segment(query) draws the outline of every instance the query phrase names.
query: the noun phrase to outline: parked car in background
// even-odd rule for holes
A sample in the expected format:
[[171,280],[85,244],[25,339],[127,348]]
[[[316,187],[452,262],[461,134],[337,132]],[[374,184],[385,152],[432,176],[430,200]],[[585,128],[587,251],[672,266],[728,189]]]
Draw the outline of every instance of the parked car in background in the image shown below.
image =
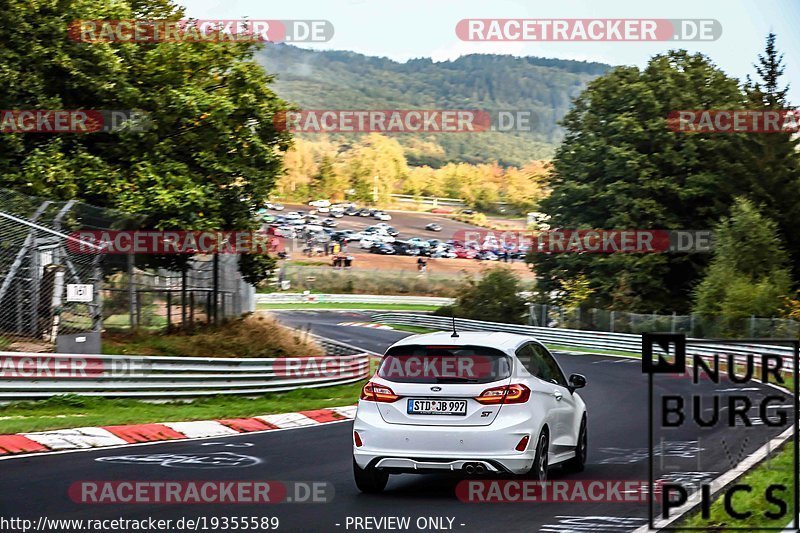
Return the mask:
[[430,223],[425,226],[425,229],[429,231],[433,231],[437,232],[442,230],[442,226],[437,223]]
[[373,215],[373,216],[379,220],[383,221],[387,221],[392,219],[391,215],[387,213],[383,212],[378,212]]
[[369,250],[370,253],[374,253],[384,255],[394,255],[397,253],[394,246],[392,244],[384,243],[375,243]]
[[430,247],[430,243],[426,240],[419,237],[414,237],[412,238],[407,240],[408,243],[413,246],[426,249]]
[[332,203],[328,200],[321,199],[315,201],[309,202],[308,206],[312,206],[318,208],[330,208],[331,204]]
[[292,212],[288,212],[284,215],[285,219],[289,221],[292,220],[297,220],[302,218],[302,216],[299,212],[293,211]]
[[457,258],[462,258],[471,259],[475,258],[478,253],[478,251],[472,248],[468,247],[455,247],[454,250]]
[[265,204],[265,208],[272,210],[278,211],[282,211],[284,210],[284,206],[282,204],[278,203],[269,203],[269,202]]
[[353,206],[352,206],[345,208],[344,214],[350,216],[357,216],[359,213],[359,209]]
[[370,210],[366,208],[363,208],[358,211],[358,216],[363,217],[367,217],[371,216],[371,214]]
[[322,225],[327,228],[335,228],[338,224],[338,222],[333,218],[327,218],[322,221]]
[[476,253],[474,258],[478,260],[483,260],[494,261],[498,260],[498,256],[494,252],[487,250],[482,250]]

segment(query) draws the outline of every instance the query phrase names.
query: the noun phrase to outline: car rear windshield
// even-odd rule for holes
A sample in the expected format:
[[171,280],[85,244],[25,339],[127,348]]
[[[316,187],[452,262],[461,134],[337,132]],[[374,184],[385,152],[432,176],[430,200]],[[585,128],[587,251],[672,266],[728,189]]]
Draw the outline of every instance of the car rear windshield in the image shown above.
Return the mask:
[[511,374],[511,361],[509,356],[496,349],[477,346],[463,346],[410,345],[391,348],[384,357],[378,371],[378,377],[394,382],[427,384],[438,383],[487,383],[508,378]]

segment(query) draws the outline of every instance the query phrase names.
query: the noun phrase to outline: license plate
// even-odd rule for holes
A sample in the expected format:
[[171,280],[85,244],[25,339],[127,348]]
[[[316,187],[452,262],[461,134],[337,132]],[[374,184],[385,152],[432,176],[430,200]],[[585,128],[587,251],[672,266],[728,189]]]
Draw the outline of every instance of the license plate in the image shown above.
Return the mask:
[[465,416],[467,409],[467,400],[427,399],[409,399],[407,402],[407,414],[413,414],[436,415],[444,415]]

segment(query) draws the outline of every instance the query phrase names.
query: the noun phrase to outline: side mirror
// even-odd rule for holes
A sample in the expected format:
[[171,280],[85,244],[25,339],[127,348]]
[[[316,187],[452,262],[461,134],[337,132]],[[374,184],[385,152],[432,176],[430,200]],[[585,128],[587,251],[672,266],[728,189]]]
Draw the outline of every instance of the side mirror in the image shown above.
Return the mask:
[[569,389],[573,392],[577,389],[582,388],[586,386],[586,379],[584,375],[578,374],[572,374],[569,378]]

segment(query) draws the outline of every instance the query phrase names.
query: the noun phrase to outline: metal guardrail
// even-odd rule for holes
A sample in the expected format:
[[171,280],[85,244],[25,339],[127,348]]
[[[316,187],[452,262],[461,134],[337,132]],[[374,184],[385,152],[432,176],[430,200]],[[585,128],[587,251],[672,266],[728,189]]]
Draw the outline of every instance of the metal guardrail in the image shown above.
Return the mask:
[[[545,343],[578,348],[619,351],[635,353],[641,353],[641,336],[636,334],[616,333],[600,331],[562,329],[480,321],[456,318],[457,329],[467,331],[498,331],[532,336]],[[737,357],[737,362],[750,355],[770,354],[782,356],[783,367],[788,371],[793,371],[793,349],[788,346],[737,343],[733,344],[712,344],[703,339],[687,339],[687,355],[709,356],[716,354],[732,354]],[[380,313],[372,316],[373,321],[391,324],[419,326],[442,330],[450,330],[452,326],[452,318],[420,314],[398,313]],[[703,341],[703,344],[691,344],[692,340]]]
[[378,303],[385,304],[389,303],[404,304],[432,305],[437,306],[449,305],[456,301],[452,298],[415,296],[387,295],[347,294],[335,294],[271,293],[256,294],[256,303],[272,304],[283,303],[319,303],[323,302],[338,303],[356,303],[373,304]]
[[325,349],[327,357],[269,358],[217,358],[93,355],[11,352],[0,352],[0,402],[37,399],[63,394],[125,398],[161,399],[194,397],[223,394],[259,394],[353,383],[369,376],[370,358],[377,354],[349,345],[313,336]]

